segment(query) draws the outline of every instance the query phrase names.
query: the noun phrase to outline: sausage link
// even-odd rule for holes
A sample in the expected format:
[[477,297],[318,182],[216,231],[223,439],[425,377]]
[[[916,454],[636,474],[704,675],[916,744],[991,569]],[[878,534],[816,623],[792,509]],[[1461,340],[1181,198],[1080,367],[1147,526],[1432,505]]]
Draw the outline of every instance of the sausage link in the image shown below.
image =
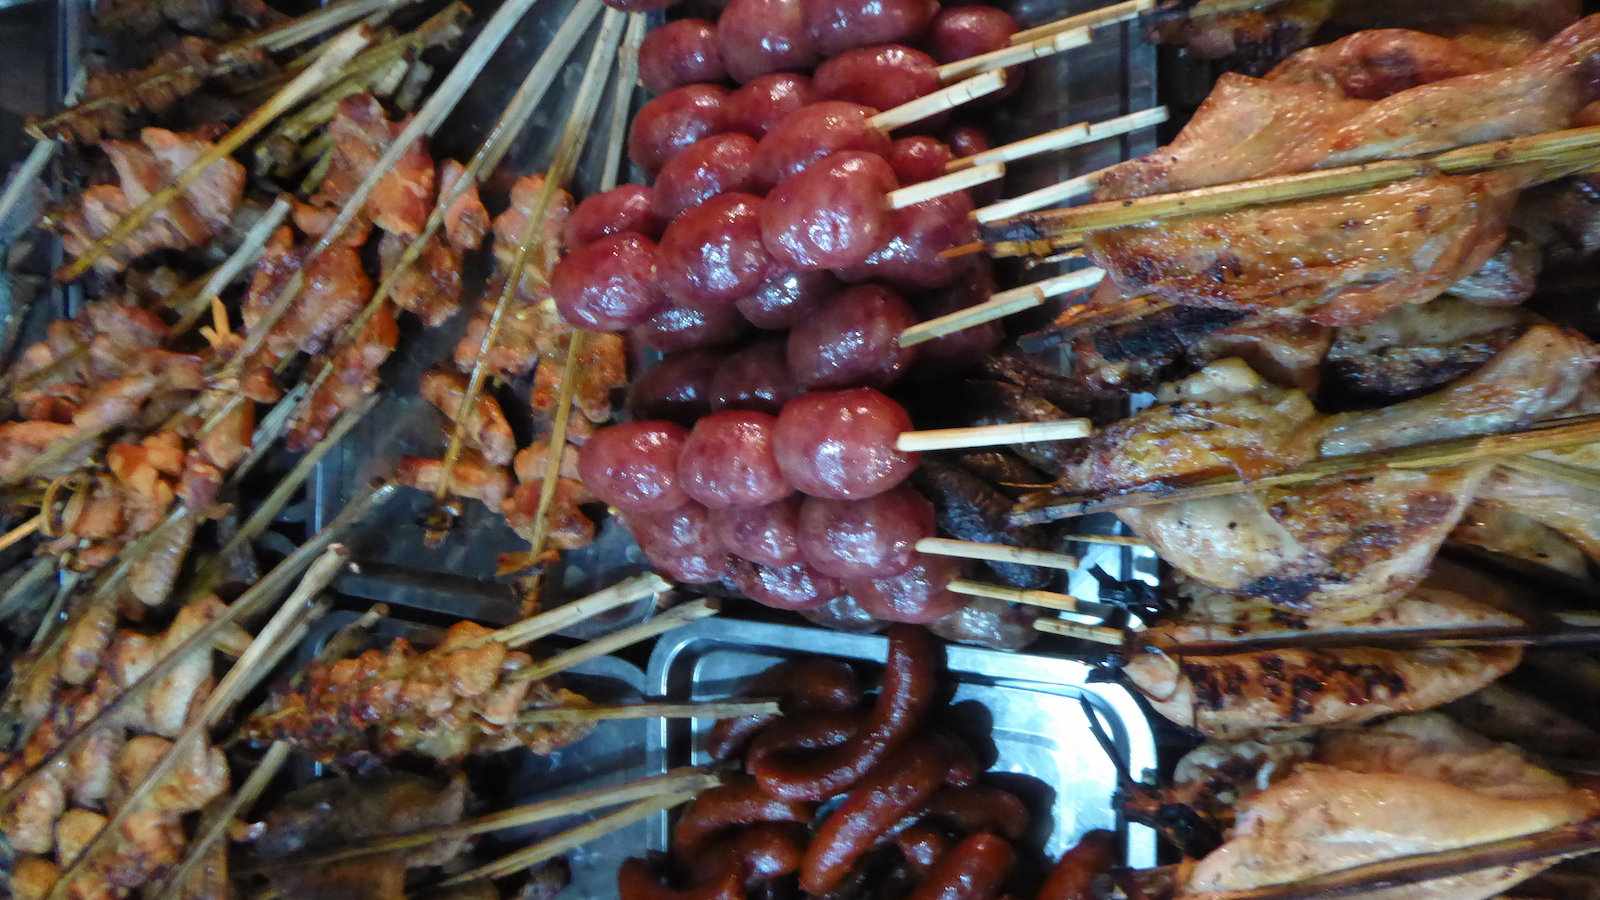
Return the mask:
[[875,767],[825,820],[808,846],[801,868],[800,884],[810,894],[824,894],[840,885],[859,859],[869,851],[879,839],[904,817],[922,808],[943,783],[949,761],[947,752],[941,741],[929,738],[914,738]]
[[863,711],[838,711],[834,712],[817,712],[802,716],[785,717],[765,729],[752,740],[746,755],[746,770],[753,773],[759,768],[765,768],[773,757],[815,753],[842,746],[859,732],[868,714]]
[[629,858],[620,867],[618,873],[618,900],[742,900],[744,893],[740,873],[735,870],[728,871],[717,880],[704,883],[688,889],[673,889],[662,884],[657,874],[645,860],[638,858]]
[[690,861],[689,869],[693,883],[700,884],[721,880],[730,867],[739,873],[741,883],[747,887],[791,874],[798,870],[805,848],[805,826],[786,823],[763,823],[739,830],[710,846]]
[[947,787],[961,788],[974,784],[985,768],[968,742],[955,735],[941,732],[938,736],[945,743],[950,760],[950,765],[944,782]]
[[[740,693],[745,696],[777,697],[785,713],[851,709],[860,704],[862,695],[854,669],[842,661],[824,658],[807,658],[778,664],[755,676]],[[733,758],[756,733],[777,717],[769,715],[753,715],[719,720],[708,736],[707,749],[716,760]]]
[[808,803],[774,798],[763,794],[754,780],[744,776],[731,776],[725,784],[700,793],[680,817],[673,834],[673,851],[680,859],[691,860],[697,857],[715,834],[729,827],[745,826],[766,822],[786,822],[809,823],[815,814],[815,805]]
[[942,832],[924,825],[915,825],[899,833],[895,838],[895,843],[903,855],[906,865],[918,879],[924,879],[950,848],[949,838]]
[[1000,788],[983,784],[974,784],[964,787],[948,787],[938,792],[929,803],[926,815],[930,818],[963,834],[994,832],[1012,841],[1020,840],[1028,830],[1030,817],[1026,805],[1015,794]]
[[868,720],[856,735],[834,748],[800,757],[790,754],[766,756],[748,766],[765,792],[783,799],[821,801],[838,794],[860,780],[912,734],[933,702],[937,686],[938,645],[927,632],[916,626],[896,625],[887,630],[889,645],[882,687]]
[[1118,843],[1115,833],[1105,830],[1093,830],[1084,834],[1077,845],[1065,852],[1046,878],[1037,896],[1037,900],[1093,900],[1093,883],[1097,876],[1111,868],[1117,859]]
[[1015,854],[1008,842],[993,834],[975,834],[967,838],[946,853],[928,876],[909,896],[906,900],[994,900],[1001,892],[1002,886],[1015,862]]

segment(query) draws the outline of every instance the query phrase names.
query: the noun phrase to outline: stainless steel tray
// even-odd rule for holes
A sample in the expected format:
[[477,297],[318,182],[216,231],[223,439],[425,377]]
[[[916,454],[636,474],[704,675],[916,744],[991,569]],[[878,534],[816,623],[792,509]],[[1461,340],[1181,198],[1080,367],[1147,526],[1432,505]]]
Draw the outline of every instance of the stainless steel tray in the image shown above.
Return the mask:
[[[496,794],[477,797],[490,811],[587,789],[627,783],[652,774],[646,747],[654,723],[647,720],[613,720],[599,723],[583,740],[545,756],[517,750],[493,758]],[[625,858],[641,853],[654,829],[652,823],[642,821],[585,844],[565,855],[573,879],[562,897],[600,898],[616,896],[616,871]],[[614,656],[592,659],[563,674],[566,685],[598,703],[636,702],[646,695],[645,675],[638,667]],[[494,834],[488,853],[503,853],[587,821],[593,815],[565,818]],[[402,636],[423,647],[439,637],[439,629],[393,617],[380,621],[373,631],[375,639],[386,641]],[[301,646],[298,657],[305,662],[315,655],[336,630],[356,618],[356,612],[335,612],[319,622]]]
[[[1078,700],[1085,697],[1098,711],[1128,770],[1137,777],[1157,767],[1155,740],[1146,716],[1133,696],[1119,685],[1088,682],[1091,666],[1074,660],[948,644],[943,679],[947,689],[954,688],[942,723],[982,746],[993,743],[990,777],[1021,794],[1029,803],[1035,822],[1028,849],[1053,859],[1091,828],[1115,829],[1123,838],[1127,865],[1150,866],[1156,863],[1156,839],[1152,829],[1124,821],[1111,800],[1118,786],[1116,766],[1097,748]],[[658,641],[649,661],[645,683],[650,694],[703,701],[730,696],[742,680],[786,658],[815,654],[878,664],[885,656],[887,639],[804,627],[711,619],[666,634]],[[652,774],[677,766],[709,763],[703,740],[714,723],[707,720],[656,720],[649,728],[647,762]],[[657,816],[647,836],[651,850],[667,849],[670,816]]]

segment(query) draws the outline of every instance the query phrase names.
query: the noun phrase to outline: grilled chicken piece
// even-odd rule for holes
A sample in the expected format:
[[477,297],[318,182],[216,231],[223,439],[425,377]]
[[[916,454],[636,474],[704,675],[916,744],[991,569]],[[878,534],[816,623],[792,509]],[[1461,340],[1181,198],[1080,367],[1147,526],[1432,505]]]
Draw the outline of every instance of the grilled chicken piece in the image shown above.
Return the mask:
[[[516,452],[513,462],[513,470],[518,481],[523,483],[541,480],[545,477],[548,460],[548,440],[540,439]],[[577,466],[578,448],[569,443],[563,446],[558,470],[559,478],[575,481],[582,481]],[[594,497],[585,490],[581,502],[594,502]]]
[[[562,248],[562,234],[575,202],[569,192],[557,187],[552,194],[544,215],[542,228],[536,235],[536,243],[528,259],[520,292],[527,302],[535,301],[543,290],[543,280],[553,266]],[[531,214],[545,188],[545,178],[541,173],[519,177],[510,189],[510,206],[493,220],[494,252],[497,271],[503,274],[509,270]],[[537,287],[530,283],[530,279],[536,279]]]
[[[480,391],[472,409],[466,413],[464,432],[468,445],[477,450],[489,464],[499,467],[510,465],[516,452],[516,439],[498,401],[489,393]],[[423,374],[420,384],[420,394],[450,422],[460,413],[468,386],[467,379],[457,374],[440,369],[434,369]]]
[[1469,32],[1452,38],[1407,29],[1383,28],[1363,30],[1332,42],[1299,51],[1266,74],[1266,80],[1316,85],[1351,98],[1374,101],[1426,83],[1517,65],[1538,49],[1538,38],[1530,32],[1508,29]]
[[[197,133],[181,134],[158,128],[144,128],[138,142],[114,140],[102,144],[118,176],[119,184],[99,184],[86,190],[74,208],[58,216],[55,223],[67,252],[76,257],[112,230],[125,215],[174,178],[212,146],[209,136]],[[242,199],[245,173],[241,164],[226,158],[213,163],[178,198],[94,264],[98,271],[118,273],[136,258],[159,249],[186,249],[205,245],[224,231]]]
[[[314,353],[322,351],[367,302],[373,287],[354,248],[338,243],[317,256],[306,273],[303,285],[286,312],[273,327],[258,356],[244,378],[247,396],[258,402],[275,402],[281,395],[270,370],[281,360],[297,352]],[[243,302],[242,313],[246,330],[259,329],[281,292],[302,264],[301,254],[293,245],[293,233],[287,226],[277,230],[269,240],[256,267]]]
[[[477,500],[494,510],[501,509],[512,490],[511,476],[504,467],[491,465],[476,451],[463,449],[451,472],[448,493],[454,496]],[[430,493],[436,490],[442,475],[443,459],[406,456],[398,462],[395,477],[400,484]]]
[[[405,121],[390,123],[377,99],[370,94],[362,93],[343,99],[327,129],[333,140],[333,151],[327,173],[316,195],[311,198],[312,205],[336,210],[352,195],[405,125]],[[367,198],[364,210],[374,224],[386,232],[412,237],[419,235],[432,209],[435,185],[435,167],[425,144],[420,138],[400,157]]]
[[[1014,546],[1037,547],[1044,545],[1044,536],[1038,527],[1010,527],[1006,521],[1011,505],[1009,498],[967,471],[939,460],[925,459],[913,476],[918,489],[934,506],[939,531],[959,539]],[[1051,582],[1051,574],[1037,567],[987,560],[984,564],[1005,584],[1025,588],[1043,588]]]
[[1510,742],[1530,752],[1570,758],[1590,757],[1600,745],[1600,733],[1536,697],[1498,682],[1444,706],[1441,711],[1463,726],[1492,740]]
[[[464,252],[479,248],[492,226],[492,221],[480,198],[476,184],[470,184],[462,194],[445,212],[443,227],[446,237],[455,248]],[[440,197],[448,195],[465,171],[463,165],[452,159],[445,159],[440,162],[437,174]]]
[[[578,383],[574,390],[573,403],[590,423],[600,424],[610,421],[617,411],[612,397],[627,385],[627,346],[619,334],[595,333],[588,336],[577,363]],[[564,345],[572,338],[567,334],[555,352],[545,355],[535,371],[535,378],[530,394],[530,406],[535,414],[544,417],[553,417],[560,395],[567,350]]]
[[1182,4],[1173,4],[1178,12],[1172,21],[1161,23],[1151,30],[1150,38],[1158,43],[1181,46],[1201,60],[1227,59],[1232,67],[1249,72],[1263,72],[1286,54],[1307,45],[1333,12],[1338,0],[1294,0],[1265,9],[1215,15],[1204,14],[1209,0],[1201,0],[1189,8],[1196,14],[1188,15]]
[[[396,305],[416,315],[426,327],[436,327],[452,316],[460,307],[462,292],[462,257],[460,251],[440,236],[436,235],[428,240],[419,256],[395,282],[389,295]],[[383,276],[387,278],[398,263],[410,239],[386,232],[378,245]]]
[[[581,482],[570,478],[563,477],[558,479],[551,505],[548,511],[547,546],[560,550],[575,550],[592,544],[596,535],[596,525],[580,508],[582,504],[593,499]],[[531,544],[535,538],[534,521],[544,480],[541,476],[522,481],[504,502],[501,510],[508,524],[518,535]]]
[[386,304],[376,310],[354,342],[342,348],[334,359],[332,372],[302,409],[302,413],[291,428],[286,443],[291,451],[302,452],[309,449],[324,438],[338,417],[378,389],[379,370],[398,345],[399,333],[393,312]]
[[1496,468],[1477,493],[1480,503],[1527,517],[1554,530],[1577,546],[1590,560],[1600,560],[1600,494],[1570,481],[1563,481],[1508,468]]
[[[528,305],[513,304],[502,320],[496,342],[488,361],[489,371],[503,378],[515,378],[532,372],[542,356],[551,356],[560,364],[563,359],[556,354],[564,349],[573,328],[562,320],[552,298],[546,297]],[[485,293],[485,298],[470,321],[454,352],[454,364],[463,372],[471,372],[477,359],[499,289],[492,286]]]
[[1589,562],[1584,550],[1560,532],[1531,517],[1501,505],[1484,496],[1494,482],[1496,476],[1492,475],[1448,538],[1449,543],[1474,547],[1550,569],[1579,580],[1589,580]]
[[10,887],[17,900],[44,900],[59,879],[60,869],[52,861],[36,856],[25,856],[17,861],[10,876]]
[[1325,391],[1345,405],[1380,406],[1423,395],[1470,373],[1501,352],[1532,325],[1535,317],[1521,310],[1484,307],[1446,296],[1427,304],[1401,307],[1369,324],[1338,329],[1324,362]]
[[[1241,740],[1272,729],[1353,724],[1396,713],[1423,711],[1470,694],[1513,669],[1521,658],[1520,647],[1402,650],[1359,648],[1288,648],[1212,656],[1178,656],[1158,651],[1131,659],[1123,669],[1130,680],[1167,719],[1214,739]],[[1425,586],[1365,619],[1315,627],[1317,632],[1346,635],[1381,630],[1516,625],[1522,620],[1447,589]],[[1243,639],[1298,632],[1298,628],[1209,620],[1203,610],[1150,629],[1144,637],[1156,647],[1186,642]]]

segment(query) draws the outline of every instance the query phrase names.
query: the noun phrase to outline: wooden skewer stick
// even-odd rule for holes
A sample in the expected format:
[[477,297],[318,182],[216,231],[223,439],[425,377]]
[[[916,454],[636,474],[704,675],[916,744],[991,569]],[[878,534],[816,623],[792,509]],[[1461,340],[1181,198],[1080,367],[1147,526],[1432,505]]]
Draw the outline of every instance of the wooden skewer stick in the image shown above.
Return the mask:
[[[517,250],[483,334],[465,390],[452,418],[451,434],[441,464],[438,485],[434,493],[437,509],[429,528],[429,536],[437,542],[448,529],[448,517],[442,514],[442,505],[451,485],[451,474],[465,444],[468,422],[488,374],[489,363],[505,316],[536,245],[542,245],[547,214],[558,189],[569,181],[586,143],[606,80],[602,73],[611,66],[619,47],[625,14],[608,7],[584,71],[579,94],[575,100],[541,188],[520,235]],[[559,454],[561,447],[553,447],[551,451]]]
[[[580,364],[590,339],[589,332],[575,328],[569,339],[560,377],[560,386],[546,443],[547,457],[533,520],[533,532],[528,552],[511,555],[499,568],[499,574],[509,574],[539,563],[545,551],[550,529],[550,517],[560,479],[560,464],[565,448],[578,385],[581,379]],[[600,183],[601,192],[614,188],[620,175],[622,150],[626,140],[628,118],[638,72],[638,55],[648,23],[643,14],[632,14],[629,20],[618,58],[607,140]],[[528,588],[526,602],[536,599],[540,582],[536,577]]]
[[633,803],[616,812],[606,815],[446,880],[440,886],[452,886],[485,879],[499,878],[537,865],[593,840],[692,800],[700,791],[679,790]]
[[186,850],[184,860],[164,882],[155,896],[155,900],[179,900],[189,880],[206,861],[207,853],[227,832],[235,818],[255,803],[288,759],[291,748],[287,742],[279,741],[273,743],[238,791],[214,811],[209,811],[195,839]]
[[660,595],[672,589],[673,584],[652,571],[625,580],[587,596],[502,628],[466,645],[470,647],[493,641],[502,643],[511,648],[520,647],[611,610],[632,604],[643,598]]
[[1054,55],[1089,43],[1091,38],[1088,28],[1077,28],[1058,32],[1022,42],[1013,42],[999,49],[941,65],[937,70],[940,81],[946,83],[973,75],[1001,69]]
[[1005,73],[1003,69],[984,73],[948,86],[871,117],[868,121],[872,126],[886,132],[915,123],[1000,90],[1005,85]]
[[1065,570],[1077,570],[1081,561],[1073,555],[1025,547],[941,538],[923,538],[916,543],[916,550],[923,553],[961,558],[1013,563]]
[[343,33],[325,46],[315,62],[242,122],[206,150],[167,184],[126,215],[104,236],[96,241],[62,269],[59,280],[70,281],[80,276],[109,250],[119,245],[157,213],[175,200],[208,169],[240,147],[278,117],[325,83],[327,79],[369,42],[369,36],[365,28],[359,26]]
[[1501,465],[1528,474],[1575,486],[1589,491],[1600,492],[1600,472],[1590,469],[1554,460],[1530,456],[1522,456],[1505,460]]
[[[29,188],[41,175],[58,148],[58,141],[40,133],[28,155],[6,183],[4,191],[0,193],[0,225],[4,225],[14,209],[21,201]],[[69,105],[75,103],[86,83],[88,68],[80,67],[65,99]]]
[[537,662],[508,676],[510,682],[544,679],[586,661],[651,638],[695,621],[716,615],[720,610],[720,602],[712,598],[703,598],[673,607],[640,624],[624,628]]
[[1541,450],[1579,446],[1600,441],[1600,415],[1588,415],[1547,421],[1519,431],[1451,439],[1344,456],[1318,458],[1288,471],[1259,476],[1246,481],[1232,474],[1181,484],[1165,482],[1139,486],[1127,493],[1105,496],[1031,495],[1022,499],[1009,518],[1013,524],[1033,524],[1116,509],[1149,506],[1240,494],[1268,488],[1335,482],[1358,476],[1362,473],[1389,470],[1424,470],[1457,466],[1477,461],[1519,456]]
[[258,257],[271,235],[287,216],[293,206],[290,199],[280,195],[251,227],[240,244],[206,279],[191,297],[181,301],[178,320],[171,331],[175,334],[184,333],[204,316],[214,299]]
[[588,789],[562,797],[525,804],[457,823],[372,839],[358,844],[315,853],[272,860],[243,868],[243,874],[250,874],[285,865],[321,866],[350,859],[423,847],[441,841],[459,839],[497,831],[526,826],[617,805],[669,795],[700,792],[721,785],[721,776],[697,767],[686,767],[620,785]]
[[1095,286],[1103,279],[1105,272],[1095,267],[1069,273],[994,294],[987,300],[969,307],[913,325],[902,332],[898,340],[900,346],[907,347],[926,342],[962,330],[1043,305],[1048,299]]
[[999,425],[938,429],[902,433],[897,438],[896,449],[905,452],[914,452],[1077,439],[1087,437],[1092,431],[1092,425],[1088,419],[1075,418],[1051,421],[1010,423]]
[[889,210],[898,210],[939,197],[1003,178],[1006,170],[1002,163],[990,163],[963,169],[892,191],[887,196]]
[[1126,0],[1121,2],[1033,27],[1014,34],[1009,41],[1014,44],[1022,44],[1043,37],[1080,28],[1094,28],[1131,20],[1142,14],[1155,10],[1158,0]]
[[95,835],[85,843],[73,862],[65,867],[46,900],[65,897],[74,875],[93,859],[96,851],[113,835],[119,835],[124,824],[174,771],[186,755],[201,747],[206,733],[247,693],[266,677],[279,660],[292,650],[309,625],[329,607],[313,601],[348,563],[350,553],[341,545],[332,545],[309,567],[301,583],[257,635],[247,652],[229,669],[198,711]]
[[1079,601],[1071,595],[1033,589],[1023,589],[964,579],[953,579],[947,586],[948,590],[956,593],[1002,600],[1064,612],[1079,613]]
[[998,162],[1008,163],[1033,156],[1094,142],[1160,124],[1168,120],[1170,115],[1166,107],[1156,107],[1098,122],[1079,122],[953,160],[946,164],[946,171],[956,171],[974,166]]
[[688,702],[683,703],[661,702],[646,702],[605,706],[575,707],[560,707],[526,710],[518,717],[522,724],[577,723],[648,718],[685,719],[718,719],[754,715],[774,715],[781,712],[779,701],[768,700]]
[[37,532],[43,527],[46,521],[46,513],[41,511],[0,537],[0,550],[6,549]]
[[1107,535],[1080,533],[1061,535],[1059,539],[1067,541],[1145,548],[1150,546],[1147,542],[1135,536],[1125,535]]
[[1574,171],[1600,163],[1600,125],[1464,146],[1432,156],[1409,159],[1392,159],[1288,175],[1259,178],[1191,190],[1097,203],[1048,211],[1022,220],[1023,228],[1046,236],[1052,246],[1075,242],[1090,232],[1123,226],[1140,225],[1182,217],[1216,214],[1258,205],[1286,203],[1337,194],[1363,191],[1404,180],[1437,174],[1466,174],[1526,164],[1548,165],[1551,178],[1567,167]]
[[1104,626],[1087,625],[1050,618],[1042,618],[1034,621],[1034,629],[1045,633],[1102,644],[1117,646],[1123,646],[1126,642],[1126,635],[1122,630]]
[[1076,177],[977,209],[973,213],[973,218],[981,224],[986,224],[1012,218],[1021,214],[1068,202],[1077,198],[1091,194],[1097,187],[1102,175],[1098,171]]

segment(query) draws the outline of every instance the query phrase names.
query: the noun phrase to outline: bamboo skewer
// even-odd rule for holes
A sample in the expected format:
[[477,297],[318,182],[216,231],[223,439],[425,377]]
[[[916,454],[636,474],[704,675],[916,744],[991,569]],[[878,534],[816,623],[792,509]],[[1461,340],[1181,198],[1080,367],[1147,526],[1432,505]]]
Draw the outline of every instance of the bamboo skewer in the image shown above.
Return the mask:
[[[35,135],[36,142],[27,156],[5,185],[4,191],[0,193],[0,227],[4,226],[13,211],[23,198],[28,188],[39,178],[59,147],[59,142],[47,135]],[[84,89],[87,77],[87,69],[80,67],[65,98],[67,105],[74,104]]]
[[593,840],[692,800],[700,791],[683,789],[638,801],[619,810],[502,857],[492,862],[455,876],[441,883],[441,887],[506,876],[539,864]]
[[714,773],[696,767],[686,767],[620,785],[583,790],[563,797],[539,801],[488,814],[451,825],[438,826],[374,839],[353,845],[310,854],[274,860],[243,868],[249,874],[284,865],[321,866],[356,858],[424,847],[440,841],[457,839],[530,825],[617,805],[631,803],[669,794],[696,793],[718,786],[722,779]]
[[1081,561],[1073,555],[1033,548],[941,538],[923,538],[916,542],[915,549],[923,553],[961,558],[1013,563],[1065,570],[1077,570]]
[[896,449],[905,452],[915,452],[1077,439],[1087,437],[1092,431],[1092,425],[1087,419],[1073,418],[1053,421],[1011,423],[1007,424],[904,432],[896,440]]
[[1119,629],[1102,626],[1081,624],[1053,618],[1040,618],[1033,623],[1035,630],[1054,635],[1106,645],[1121,646],[1125,644],[1126,634]]
[[194,840],[186,850],[184,860],[160,886],[154,900],[178,900],[189,880],[203,864],[210,849],[225,836],[234,819],[257,801],[290,756],[290,745],[282,740],[273,743],[238,791],[217,809],[208,813]]
[[[516,254],[505,275],[505,280],[486,327],[465,389],[452,420],[451,434],[442,462],[435,496],[436,512],[429,525],[429,537],[436,543],[449,528],[449,519],[442,506],[449,492],[452,472],[464,446],[468,422],[487,377],[489,362],[512,297],[519,291],[523,273],[536,244],[542,245],[548,211],[557,191],[568,182],[577,165],[606,83],[602,73],[610,67],[618,50],[625,14],[608,8],[586,66],[580,87],[537,199],[530,210],[518,242]],[[559,454],[562,448],[552,446],[552,452]]]
[[1149,506],[1246,493],[1261,489],[1332,482],[1386,470],[1425,470],[1518,456],[1538,451],[1578,446],[1600,441],[1600,414],[1549,420],[1524,430],[1411,445],[1372,452],[1315,459],[1294,469],[1244,480],[1234,473],[1182,484],[1162,482],[1139,486],[1125,493],[1092,497],[1033,495],[1024,498],[1010,516],[1013,524],[1032,524],[1116,509]]
[[945,165],[948,172],[996,162],[1007,163],[1046,153],[1078,146],[1126,134],[1133,131],[1162,124],[1170,118],[1169,111],[1164,107],[1157,107],[1097,122],[1079,122],[953,160]]
[[1104,278],[1104,270],[1089,268],[1049,278],[1027,285],[994,294],[987,300],[942,316],[933,318],[909,327],[902,332],[898,340],[900,346],[907,347],[933,340],[955,332],[1043,305],[1049,299],[1093,287]]
[[658,595],[671,589],[673,585],[652,571],[629,578],[585,597],[500,629],[475,641],[467,642],[464,646],[469,648],[493,641],[502,643],[511,648],[520,647],[603,613],[634,603],[643,598]]
[[[155,662],[148,671],[86,721],[77,723],[75,729],[53,750],[32,766],[8,788],[0,792],[0,808],[7,807],[36,774],[78,750],[100,722],[114,715],[163,678],[191,653],[208,648],[223,630],[265,609],[340,535],[374,508],[392,497],[398,489],[391,483],[372,489],[351,501],[325,528],[282,560],[260,580],[232,603],[226,611],[199,629]],[[117,583],[110,578],[96,589],[97,594],[105,592],[107,585]],[[125,573],[132,560],[107,575]]]
[[1012,41],[1006,47],[940,65],[937,70],[940,81],[946,83],[981,73],[997,70],[1043,58],[1088,44],[1091,40],[1088,28],[1076,28],[1057,32],[1021,42]]
[[867,123],[880,130],[886,132],[918,122],[999,90],[1005,86],[1005,73],[1003,69],[984,73],[948,86],[871,117]]
[[1139,15],[1156,10],[1158,0],[1127,0],[1111,5],[1051,22],[1018,32],[1011,37],[1010,41],[1015,44],[1025,43],[1043,37],[1078,28],[1095,28],[1136,19]]
[[1082,175],[977,209],[972,217],[982,225],[986,225],[1089,195],[1096,189],[1102,177],[1100,171]]
[[886,195],[889,210],[898,210],[979,185],[999,180],[1006,174],[1003,163],[995,162],[963,168],[929,180],[891,191]]
[[46,524],[46,513],[41,511],[6,533],[0,537],[0,550],[6,549],[37,532]]
[[963,578],[950,581],[946,588],[955,593],[1001,600],[1065,612],[1079,613],[1079,601],[1070,595],[1035,589],[1023,589],[975,581]]
[[763,700],[688,702],[645,702],[604,706],[574,707],[558,707],[526,710],[519,717],[519,722],[525,724],[566,723],[582,723],[649,718],[682,719],[719,719],[755,715],[775,715],[781,713],[779,701]]
[[1524,473],[1571,485],[1589,491],[1600,492],[1600,472],[1554,460],[1530,456],[1522,456],[1505,460],[1501,465]]
[[[533,521],[533,534],[527,553],[513,555],[498,573],[505,574],[538,564],[544,553],[549,533],[550,515],[560,478],[560,462],[565,446],[579,379],[579,362],[589,340],[589,332],[576,328],[570,337],[562,369],[560,387],[547,441],[548,452]],[[630,17],[619,56],[600,186],[602,192],[614,188],[619,178],[632,98],[638,71],[638,56],[648,22],[641,13]]]
[[1542,177],[1552,178],[1595,165],[1600,159],[1600,125],[1468,145],[1427,157],[1385,160],[1294,174],[1259,178],[1185,191],[1089,204],[1044,212],[1012,222],[990,222],[993,233],[1039,235],[1012,240],[1002,237],[994,242],[991,252],[1001,256],[1033,251],[1036,244],[1047,244],[1052,249],[1077,243],[1090,232],[1198,215],[1213,215],[1258,205],[1287,203],[1331,195],[1363,191],[1405,180],[1439,174],[1459,175],[1531,164],[1542,167]]
[[175,200],[211,166],[229,155],[262,130],[273,120],[306,97],[367,44],[369,38],[364,28],[358,26],[341,34],[324,47],[315,62],[242,122],[211,146],[160,190],[153,192],[145,201],[125,215],[109,233],[97,240],[63,268],[58,278],[63,281],[71,281],[82,275],[106,252],[122,243],[156,213]]
[[247,652],[229,669],[200,709],[92,838],[85,843],[71,864],[66,866],[45,900],[66,897],[74,876],[113,835],[119,835],[124,824],[162,782],[175,771],[179,763],[243,695],[264,679],[315,619],[328,608],[313,601],[348,563],[349,553],[342,545],[332,545],[308,568],[300,584],[258,634]]
[[642,623],[621,629],[535,663],[508,676],[507,681],[512,682],[544,679],[592,659],[657,636],[668,631],[717,614],[720,610],[719,602],[711,598],[703,598],[675,606]]

